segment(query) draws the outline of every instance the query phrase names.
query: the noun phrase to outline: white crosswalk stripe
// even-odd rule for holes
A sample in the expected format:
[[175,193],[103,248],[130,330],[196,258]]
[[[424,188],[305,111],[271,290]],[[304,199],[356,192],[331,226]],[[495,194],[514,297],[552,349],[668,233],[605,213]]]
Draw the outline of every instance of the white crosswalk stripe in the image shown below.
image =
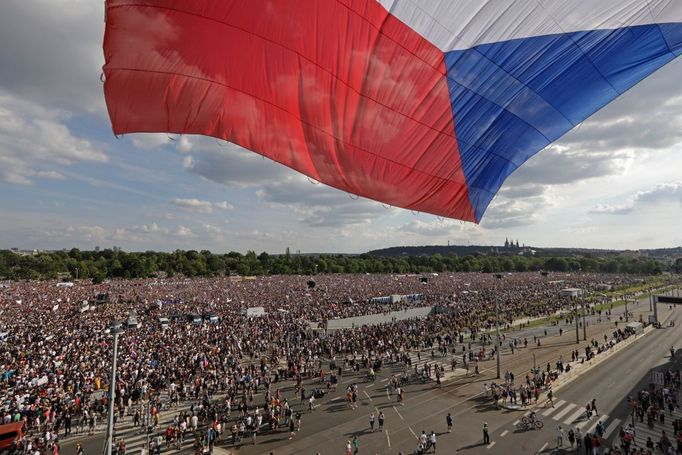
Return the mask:
[[558,421],[559,420],[574,408],[576,407],[576,405],[572,403],[568,403],[567,405],[551,418]]
[[575,425],[576,427],[577,428],[582,430],[590,421],[590,419],[586,419],[580,422]]
[[621,420],[617,418],[614,418],[606,429],[603,436],[605,439],[608,438],[611,433],[618,427],[621,422]]
[[543,412],[542,413],[543,416],[548,416],[551,414],[563,405],[563,404],[567,402],[565,400],[561,400],[554,404],[554,407],[551,407]]
[[[146,445],[147,437],[141,426],[135,427],[133,424],[133,417],[127,415],[124,422],[118,422],[115,426],[115,440],[122,439],[125,443],[127,453],[136,454],[140,453],[141,449]],[[150,440],[159,434],[162,434],[167,427],[172,424],[174,418],[183,410],[189,410],[191,406],[191,401],[182,402],[178,408],[166,409],[160,413],[159,424],[149,436]],[[189,428],[182,445],[182,449],[192,448],[194,443],[194,433]],[[165,448],[165,435],[163,438]],[[219,399],[218,395],[213,399]]]
[[[436,370],[434,366],[442,367],[443,370],[448,373],[452,372],[452,358],[451,354],[446,357],[441,357],[440,354],[436,357],[432,359],[429,353],[421,353],[421,359],[418,358],[418,353],[413,351],[408,354],[411,361],[411,370],[414,372],[415,365],[420,371],[427,363],[432,366],[430,378],[436,379]],[[462,361],[460,356],[456,356],[457,364],[455,371],[456,374],[465,374],[467,369],[461,368]],[[470,367],[470,371],[473,371],[473,367]]]
[[582,408],[578,407],[574,413],[564,421],[564,424],[568,425],[573,423],[574,422],[583,415],[585,414],[585,412]]
[[586,433],[593,433],[595,430],[600,420],[604,425],[606,421],[607,422],[609,416],[606,414],[603,415],[598,417],[599,418],[594,419],[594,421],[587,430]]
[[677,419],[682,419],[682,408],[678,407],[673,411],[672,415],[668,412],[665,413],[665,420],[662,424],[658,419],[653,424],[653,428],[648,426],[646,416],[644,417],[644,421],[640,422],[638,418],[635,419],[635,441],[638,446],[645,446],[647,438],[649,437],[656,443],[661,437],[662,431],[665,431],[669,439],[674,442],[674,432],[672,422]]

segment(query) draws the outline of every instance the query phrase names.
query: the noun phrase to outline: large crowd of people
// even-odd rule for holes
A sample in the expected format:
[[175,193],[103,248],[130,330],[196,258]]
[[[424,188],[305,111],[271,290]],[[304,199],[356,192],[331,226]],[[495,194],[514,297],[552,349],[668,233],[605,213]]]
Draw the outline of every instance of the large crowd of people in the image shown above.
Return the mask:
[[[193,415],[211,423],[217,433],[230,423],[216,418],[229,416],[232,409],[252,417],[251,427],[283,422],[294,434],[296,416],[273,384],[286,378],[296,382],[298,392],[303,378],[329,377],[343,361],[367,365],[370,358],[400,360],[409,349],[447,345],[490,328],[494,323],[494,302],[499,303],[502,322],[507,325],[520,318],[546,316],[570,305],[558,292],[565,287],[577,287],[596,292],[605,282],[614,287],[634,285],[636,278],[611,275],[518,273],[511,275],[450,273],[437,275],[341,275],[204,278],[191,280],[176,277],[164,279],[112,280],[105,283],[38,281],[0,283],[0,378],[0,410],[5,422],[24,420],[29,429],[45,435],[44,442],[74,431],[91,431],[106,413],[112,345],[111,322],[118,319],[130,328],[120,337],[116,387],[116,412],[122,416],[135,414],[140,402],[152,402],[152,409],[190,399],[202,404],[176,423],[175,428],[194,426]],[[438,306],[443,310],[426,318],[333,331],[311,330],[333,319],[396,311],[419,306]],[[224,393],[223,410],[219,415],[210,402],[215,393]],[[373,298],[393,295],[420,295],[418,299],[392,299],[384,304]],[[250,318],[246,309],[263,306],[264,315]],[[263,403],[253,404],[253,394],[265,390]],[[235,438],[244,433],[236,421],[231,427]],[[161,324],[161,318],[168,318],[169,324]],[[251,414],[257,405],[259,415]]]

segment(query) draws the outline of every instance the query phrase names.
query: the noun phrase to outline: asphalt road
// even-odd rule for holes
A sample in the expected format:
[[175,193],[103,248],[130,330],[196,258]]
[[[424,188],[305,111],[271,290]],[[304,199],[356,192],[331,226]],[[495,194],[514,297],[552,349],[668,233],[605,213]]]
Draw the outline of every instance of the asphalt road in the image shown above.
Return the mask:
[[[517,411],[498,410],[481,394],[484,381],[489,383],[495,362],[483,362],[481,370],[486,376],[456,380],[438,389],[431,383],[406,386],[406,401],[398,404],[395,396],[387,394],[386,385],[389,375],[403,371],[399,367],[382,369],[375,383],[366,382],[360,376],[345,374],[336,392],[326,395],[312,413],[293,396],[293,389],[289,383],[283,393],[296,408],[303,410],[302,429],[291,441],[285,429],[272,434],[259,434],[257,444],[252,445],[250,440],[236,447],[221,441],[220,446],[247,455],[264,453],[287,454],[344,454],[346,441],[357,435],[360,439],[360,453],[413,454],[419,433],[436,431],[439,453],[520,453],[547,453],[554,450],[556,427],[571,417],[591,399],[596,398],[601,413],[623,422],[630,410],[624,398],[639,389],[638,381],[647,382],[650,369],[666,361],[664,355],[680,336],[680,327],[656,331],[605,361],[557,392],[557,409],[542,418],[546,424],[545,429],[520,433],[513,424],[524,414]],[[548,336],[542,344],[556,343],[555,348],[574,346],[574,326],[547,326]],[[521,370],[532,367],[533,353],[544,349],[519,349],[513,356],[509,351],[502,356],[503,365],[528,365]],[[81,439],[86,455],[103,453],[103,434]],[[117,429],[117,437],[124,437],[132,455],[138,454],[143,437]],[[359,388],[357,409],[349,409],[344,402],[344,388],[355,382]],[[384,431],[370,431],[368,420],[370,412],[385,414]],[[507,336],[522,337],[544,336],[545,327],[533,327],[520,331],[510,332]],[[488,422],[492,444],[482,445],[482,422]],[[62,443],[62,453],[75,453],[75,438]],[[451,412],[455,423],[453,432],[447,434],[445,416]],[[648,304],[644,302],[629,308],[637,313],[648,310]],[[596,318],[588,318],[588,331],[597,329]],[[612,320],[622,314],[623,308],[614,309]],[[180,453],[192,453],[189,442]],[[560,327],[565,331],[562,338],[557,333]],[[615,426],[610,435],[612,439],[617,433]],[[430,357],[427,353],[422,353],[422,359]],[[309,392],[312,385],[305,385]]]
[[[679,358],[670,358],[670,347],[679,344],[682,337],[682,326],[671,327],[656,330],[596,366],[589,372],[559,390],[555,399],[556,407],[539,409],[536,414],[545,423],[542,430],[519,431],[513,423],[526,413],[519,412],[514,421],[500,427],[492,435],[494,446],[471,452],[476,453],[505,454],[512,453],[527,454],[546,453],[559,454],[576,452],[565,448],[557,448],[556,436],[559,425],[565,432],[581,424],[583,434],[592,430],[597,421],[601,420],[606,430],[607,447],[617,441],[620,427],[632,421],[630,404],[626,401],[628,396],[636,397],[638,391],[647,387],[651,380],[651,371],[664,369],[673,364],[679,369]],[[595,398],[600,416],[586,420],[584,414],[585,405]],[[638,432],[644,432],[646,424],[635,423]],[[681,319],[676,311],[670,319]],[[651,433],[660,434],[660,426]]]

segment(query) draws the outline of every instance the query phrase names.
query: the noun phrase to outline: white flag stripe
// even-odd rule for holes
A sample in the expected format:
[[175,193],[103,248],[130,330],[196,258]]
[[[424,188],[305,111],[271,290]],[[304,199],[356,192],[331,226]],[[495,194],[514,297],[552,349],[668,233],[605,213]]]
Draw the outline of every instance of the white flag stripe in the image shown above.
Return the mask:
[[595,2],[580,0],[499,0],[484,2],[480,0],[379,0],[386,10],[443,51],[465,49],[479,45],[522,38],[580,31],[613,29],[629,25],[640,25],[656,23],[673,23],[682,21],[682,2],[671,0],[602,0]]

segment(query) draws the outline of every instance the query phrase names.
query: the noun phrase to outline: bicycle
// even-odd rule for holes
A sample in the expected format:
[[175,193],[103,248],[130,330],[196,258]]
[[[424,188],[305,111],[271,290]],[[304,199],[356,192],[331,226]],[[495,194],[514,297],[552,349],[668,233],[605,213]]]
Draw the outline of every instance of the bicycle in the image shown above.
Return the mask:
[[524,416],[518,424],[517,423],[517,428],[524,431],[531,429],[542,429],[544,425],[542,421],[538,420],[532,420]]

